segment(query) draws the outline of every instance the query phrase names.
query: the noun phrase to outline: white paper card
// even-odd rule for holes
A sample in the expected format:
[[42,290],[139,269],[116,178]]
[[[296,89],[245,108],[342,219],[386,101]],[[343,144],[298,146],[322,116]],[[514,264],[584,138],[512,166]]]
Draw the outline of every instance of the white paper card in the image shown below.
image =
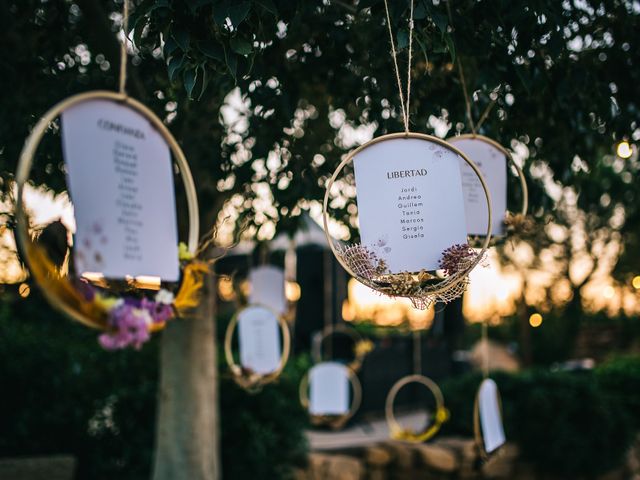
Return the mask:
[[[490,193],[492,206],[492,235],[499,236],[504,234],[504,220],[507,209],[507,158],[502,151],[489,143],[480,139],[454,137],[448,141],[464,153],[477,165],[484,178]],[[484,191],[478,177],[468,163],[460,158],[460,164],[465,202],[465,207],[467,222],[467,230],[470,235],[485,235],[487,230],[488,211]]]
[[250,287],[249,304],[255,304],[267,306],[279,314],[285,313],[287,309],[287,304],[285,294],[285,274],[283,270],[274,266],[262,266],[251,270],[249,276]]
[[267,308],[259,306],[250,306],[239,312],[238,325],[240,360],[243,367],[247,368],[258,374],[267,374],[279,369],[281,357],[281,344],[278,320],[275,314]]
[[90,100],[72,107],[62,113],[62,140],[70,193],[74,206],[77,229],[74,250],[75,265],[79,274],[86,272],[101,272],[106,278],[123,278],[127,276],[157,276],[166,281],[177,281],[179,276],[178,243],[173,175],[169,148],[161,136],[144,117],[130,108],[108,100]]
[[337,362],[325,362],[315,365],[309,372],[310,398],[309,410],[312,415],[341,415],[349,412],[349,380],[347,367]]
[[359,224],[362,243],[386,260],[391,273],[437,269],[443,251],[455,244],[467,243],[464,206],[458,155],[445,147],[430,141],[414,138],[397,138],[376,143],[357,153],[354,158]]
[[489,453],[495,450],[505,443],[506,439],[503,427],[498,397],[498,391],[496,383],[491,379],[485,379],[480,386],[478,396],[480,421],[482,430],[483,440],[486,452]]

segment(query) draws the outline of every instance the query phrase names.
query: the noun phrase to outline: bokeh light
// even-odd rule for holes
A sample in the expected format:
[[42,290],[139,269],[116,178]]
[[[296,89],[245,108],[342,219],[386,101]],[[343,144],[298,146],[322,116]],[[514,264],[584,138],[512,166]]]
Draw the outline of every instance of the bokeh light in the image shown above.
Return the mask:
[[542,315],[538,313],[535,313],[530,316],[529,321],[530,326],[534,328],[541,326],[543,319]]

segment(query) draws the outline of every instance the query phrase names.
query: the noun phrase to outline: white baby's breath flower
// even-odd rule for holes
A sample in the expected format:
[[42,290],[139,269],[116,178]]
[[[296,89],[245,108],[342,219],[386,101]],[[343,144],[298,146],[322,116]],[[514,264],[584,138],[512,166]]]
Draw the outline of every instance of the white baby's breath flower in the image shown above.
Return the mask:
[[153,317],[152,319],[150,312],[145,309],[139,309],[135,308],[137,309],[133,309],[133,313],[138,317],[142,318],[147,325],[151,325],[153,322]]
[[165,289],[160,289],[162,290],[159,290],[155,297],[155,302],[163,304],[171,305],[174,301],[174,297],[173,293]]

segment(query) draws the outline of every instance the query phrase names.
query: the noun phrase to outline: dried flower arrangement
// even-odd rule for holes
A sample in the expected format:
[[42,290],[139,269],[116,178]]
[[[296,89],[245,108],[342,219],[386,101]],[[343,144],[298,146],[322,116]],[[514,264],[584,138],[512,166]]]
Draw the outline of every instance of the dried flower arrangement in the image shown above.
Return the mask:
[[[447,303],[462,295],[469,283],[468,276],[464,274],[483,259],[478,259],[479,253],[467,244],[460,244],[454,245],[444,250],[439,265],[441,270],[435,274],[427,271],[391,273],[383,256],[372,249],[360,244],[352,244],[337,248],[338,253],[356,277],[366,285],[383,294],[392,297],[408,297],[415,308],[426,309],[434,302],[442,302]],[[459,280],[459,275],[464,275],[463,279]]]

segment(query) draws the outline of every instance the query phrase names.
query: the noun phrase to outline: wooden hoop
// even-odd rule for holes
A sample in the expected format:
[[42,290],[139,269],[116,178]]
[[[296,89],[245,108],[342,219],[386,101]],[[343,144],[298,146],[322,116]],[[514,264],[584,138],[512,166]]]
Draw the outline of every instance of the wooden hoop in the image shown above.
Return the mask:
[[[479,405],[479,397],[480,389],[484,380],[483,381],[478,388],[475,398],[474,403],[473,417],[474,439],[477,448],[481,458],[486,461],[491,456],[497,453],[500,449],[500,446],[491,452],[487,452],[484,443],[484,439],[480,422]],[[496,385],[496,391],[498,402],[500,416],[501,422],[503,417],[502,408],[502,401],[500,393]]]
[[[424,375],[412,374],[404,377],[397,381],[392,387],[386,399],[385,406],[385,418],[390,430],[391,438],[399,440],[404,440],[415,443],[422,443],[436,435],[442,424],[448,420],[449,415],[444,403],[444,398],[440,389],[434,381]],[[396,397],[400,390],[409,383],[418,383],[428,388],[433,395],[436,401],[436,411],[434,417],[434,423],[421,432],[410,431],[406,430],[400,425],[395,416],[394,409],[394,405]]]
[[341,333],[351,338],[354,343],[354,350],[355,358],[346,366],[357,373],[359,371],[366,356],[366,352],[357,350],[356,346],[363,341],[363,337],[354,329],[341,324],[333,324],[335,325],[330,325],[324,328],[320,341],[318,356],[314,354],[314,363],[322,363],[322,347],[326,339],[335,334]]
[[[228,365],[231,371],[234,381],[242,388],[249,391],[256,391],[277,379],[286,365],[290,354],[291,340],[290,331],[285,319],[268,307],[254,304],[246,307],[236,312],[227,327],[225,334],[224,346],[225,358]],[[276,370],[266,374],[261,374],[253,373],[247,374],[243,372],[243,367],[234,361],[232,345],[233,336],[239,321],[241,314],[248,309],[256,307],[262,308],[272,313],[277,320],[279,325],[282,338],[282,350],[279,365]]]
[[[311,423],[315,426],[327,426],[335,430],[341,429],[355,414],[359,408],[362,400],[362,387],[355,372],[347,366],[344,366],[347,372],[347,377],[352,387],[353,393],[350,406],[349,411],[341,415],[310,415]],[[308,396],[310,370],[305,373],[300,382],[299,389],[299,397],[301,405],[307,410],[309,409],[309,394]],[[312,369],[321,364],[313,366]]]
[[522,204],[520,212],[520,215],[526,216],[528,209],[528,188],[525,175],[523,171],[513,158],[511,154],[504,146],[492,139],[483,135],[477,134],[461,134],[447,139],[446,141],[455,143],[456,140],[469,139],[476,139],[491,145],[505,155],[508,164],[509,164],[516,170],[522,190]]
[[329,233],[328,222],[328,207],[330,192],[339,174],[344,168],[358,153],[374,144],[387,140],[402,138],[415,138],[435,143],[453,152],[459,156],[472,168],[482,185],[487,203],[488,215],[487,230],[481,250],[467,268],[456,273],[451,277],[445,286],[428,291],[429,296],[435,295],[446,292],[465,281],[470,271],[474,269],[483,258],[490,245],[492,228],[491,221],[492,215],[490,193],[478,166],[461,151],[444,140],[433,136],[419,133],[408,132],[406,133],[395,133],[383,135],[375,138],[357,148],[351,152],[343,159],[334,172],[327,183],[323,204],[323,220],[324,232],[331,251],[342,267],[352,276],[362,283],[375,289],[375,287],[355,273],[341,257],[334,244],[334,240]]
[[[25,254],[25,262],[31,267],[29,255],[32,244],[29,234],[27,217],[24,208],[23,194],[25,185],[29,179],[37,148],[52,122],[63,112],[69,108],[86,101],[99,99],[111,101],[125,105],[138,113],[148,120],[161,136],[170,148],[184,184],[188,207],[189,221],[188,248],[193,253],[197,251],[199,231],[199,221],[197,197],[192,175],[184,154],[181,148],[171,133],[163,123],[148,107],[124,94],[110,91],[91,91],[69,97],[56,104],[42,116],[36,124],[27,138],[19,158],[16,174],[17,196],[15,215],[17,220],[17,240]],[[92,328],[103,329],[103,325],[69,306],[46,288],[42,288],[43,294],[52,305],[74,320]]]

